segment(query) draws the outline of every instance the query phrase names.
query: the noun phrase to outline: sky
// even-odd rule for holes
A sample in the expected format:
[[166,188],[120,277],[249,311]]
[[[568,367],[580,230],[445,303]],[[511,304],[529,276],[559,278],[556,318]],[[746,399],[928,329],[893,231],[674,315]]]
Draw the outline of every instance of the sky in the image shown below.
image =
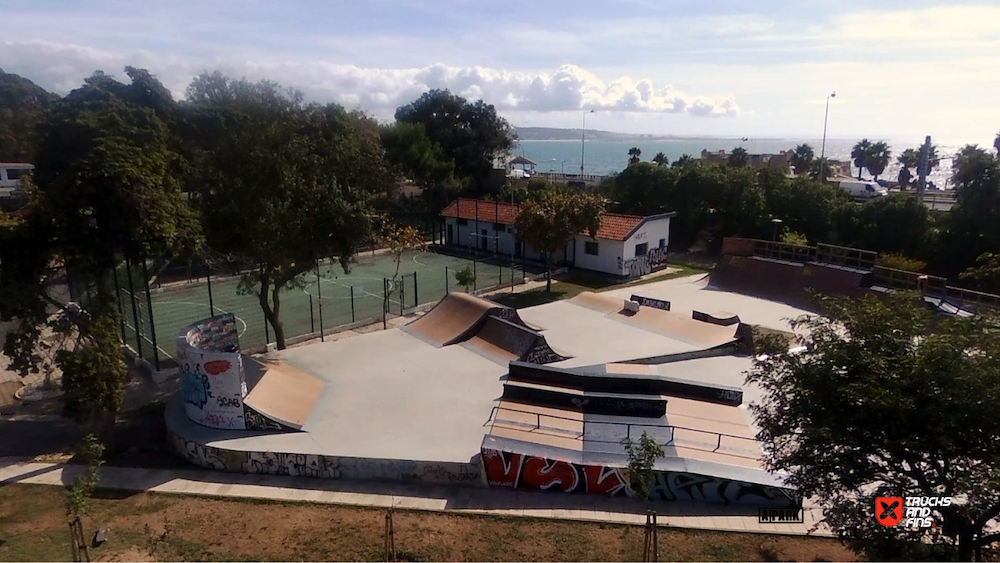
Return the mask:
[[577,128],[585,121],[588,129],[661,135],[820,138],[829,98],[828,137],[920,140],[928,134],[943,142],[989,144],[1000,129],[1000,3],[915,0],[680,1],[664,0],[487,1],[477,0],[358,0],[268,1],[0,0],[0,67],[64,95],[97,69],[124,79],[124,65],[150,69],[180,100],[194,75],[215,69],[235,78],[270,79],[303,91],[310,102],[337,102],[390,121],[395,110],[431,88],[445,88],[470,99],[484,99],[515,125]]

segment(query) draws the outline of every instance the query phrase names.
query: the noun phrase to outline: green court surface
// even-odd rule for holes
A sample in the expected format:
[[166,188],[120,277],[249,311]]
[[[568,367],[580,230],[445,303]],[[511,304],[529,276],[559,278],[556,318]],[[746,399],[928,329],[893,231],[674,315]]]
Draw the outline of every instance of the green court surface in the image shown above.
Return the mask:
[[[318,270],[302,276],[300,287],[281,292],[279,316],[284,325],[286,339],[318,332],[360,321],[381,319],[385,300],[388,296],[390,314],[399,315],[401,310],[438,301],[449,291],[465,291],[455,282],[455,273],[466,267],[475,268],[476,284],[473,290],[518,283],[524,278],[521,262],[511,265],[509,258],[473,260],[434,252],[415,252],[403,255],[395,285],[391,282],[396,270],[395,258],[388,254],[361,254],[347,275],[338,263],[321,264]],[[257,296],[237,294],[238,277],[211,278],[211,299],[208,281],[203,278],[190,282],[179,282],[153,290],[148,297],[143,293],[136,293],[133,310],[128,291],[122,290],[125,342],[136,349],[141,346],[141,356],[154,362],[154,339],[160,362],[172,360],[176,352],[175,340],[183,327],[213,315],[232,313],[237,317],[240,333],[240,344],[243,349],[257,348],[274,341],[273,331],[267,327]],[[528,275],[542,271],[529,267]],[[385,279],[390,279],[387,297]]]

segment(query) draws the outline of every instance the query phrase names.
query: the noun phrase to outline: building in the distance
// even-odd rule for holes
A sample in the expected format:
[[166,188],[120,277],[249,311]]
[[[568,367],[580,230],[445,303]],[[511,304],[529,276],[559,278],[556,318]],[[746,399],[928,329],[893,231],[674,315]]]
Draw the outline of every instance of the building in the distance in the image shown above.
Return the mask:
[[[554,263],[625,277],[637,277],[665,267],[671,220],[677,213],[672,212],[645,216],[604,213],[596,239],[586,233],[577,234],[568,239],[563,249],[552,257]],[[517,238],[515,222],[520,209],[520,205],[493,201],[461,198],[442,210],[443,228],[443,243],[448,246],[475,249],[480,252],[539,261],[545,257]]]

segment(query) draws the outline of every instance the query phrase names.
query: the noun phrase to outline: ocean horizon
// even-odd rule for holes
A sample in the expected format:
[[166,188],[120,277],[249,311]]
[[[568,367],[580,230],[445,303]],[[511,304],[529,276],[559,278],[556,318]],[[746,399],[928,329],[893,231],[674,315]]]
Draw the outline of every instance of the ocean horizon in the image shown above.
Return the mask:
[[[650,161],[659,152],[663,152],[671,162],[686,154],[698,158],[703,149],[712,152],[726,149],[727,153],[740,146],[752,154],[775,154],[792,149],[805,142],[813,147],[816,157],[820,156],[822,139],[768,138],[742,140],[738,139],[715,137],[646,140],[638,139],[615,141],[587,140],[585,144],[578,140],[519,140],[515,146],[514,154],[523,156],[534,162],[538,172],[552,172],[579,173],[583,156],[584,173],[603,176],[620,172],[627,166],[629,148],[636,147],[641,149],[641,161]],[[938,144],[938,153],[941,158],[940,164],[927,178],[943,189],[949,185],[952,172],[950,159],[963,145],[952,144],[948,145]],[[824,155],[832,160],[849,161],[851,151],[857,140],[827,138]],[[879,178],[895,181],[900,168],[895,158],[907,148],[919,149],[922,139],[914,142],[888,142],[893,153],[889,166]],[[865,170],[862,177],[871,178]]]

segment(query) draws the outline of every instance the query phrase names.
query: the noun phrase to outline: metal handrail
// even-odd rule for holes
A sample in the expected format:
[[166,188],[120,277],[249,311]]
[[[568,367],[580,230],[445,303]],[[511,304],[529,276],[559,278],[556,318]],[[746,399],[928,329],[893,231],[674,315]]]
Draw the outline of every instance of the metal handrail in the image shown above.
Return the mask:
[[793,262],[805,263],[813,260],[815,253],[814,247],[771,241],[752,239],[754,246],[754,255],[765,258]]
[[[716,437],[716,444],[714,449],[705,451],[717,452],[721,447],[722,438],[732,438],[743,441],[750,442],[759,447],[758,443],[755,439],[741,436],[667,424],[646,424],[609,421],[603,421],[595,423],[597,424],[626,427],[626,438],[631,439],[632,426],[644,428],[658,428],[670,430],[670,440],[660,445],[671,445],[674,441],[678,430],[710,435]],[[535,430],[542,430],[542,417],[558,420],[564,420],[582,424],[583,428],[575,438],[580,439],[584,438],[586,434],[586,420],[509,408],[497,405],[492,408],[490,416],[484,425],[485,426],[491,423],[506,422],[516,425],[517,421],[507,421],[496,418],[497,413],[501,411],[532,415],[536,418]],[[609,440],[589,439],[589,441],[600,443],[620,443],[621,440]],[[544,427],[547,429],[562,430],[554,427]],[[740,457],[747,457],[736,454],[729,454]]]
[[816,261],[820,263],[824,263],[864,269],[871,269],[875,266],[878,256],[877,252],[820,243],[819,242],[816,246]]

